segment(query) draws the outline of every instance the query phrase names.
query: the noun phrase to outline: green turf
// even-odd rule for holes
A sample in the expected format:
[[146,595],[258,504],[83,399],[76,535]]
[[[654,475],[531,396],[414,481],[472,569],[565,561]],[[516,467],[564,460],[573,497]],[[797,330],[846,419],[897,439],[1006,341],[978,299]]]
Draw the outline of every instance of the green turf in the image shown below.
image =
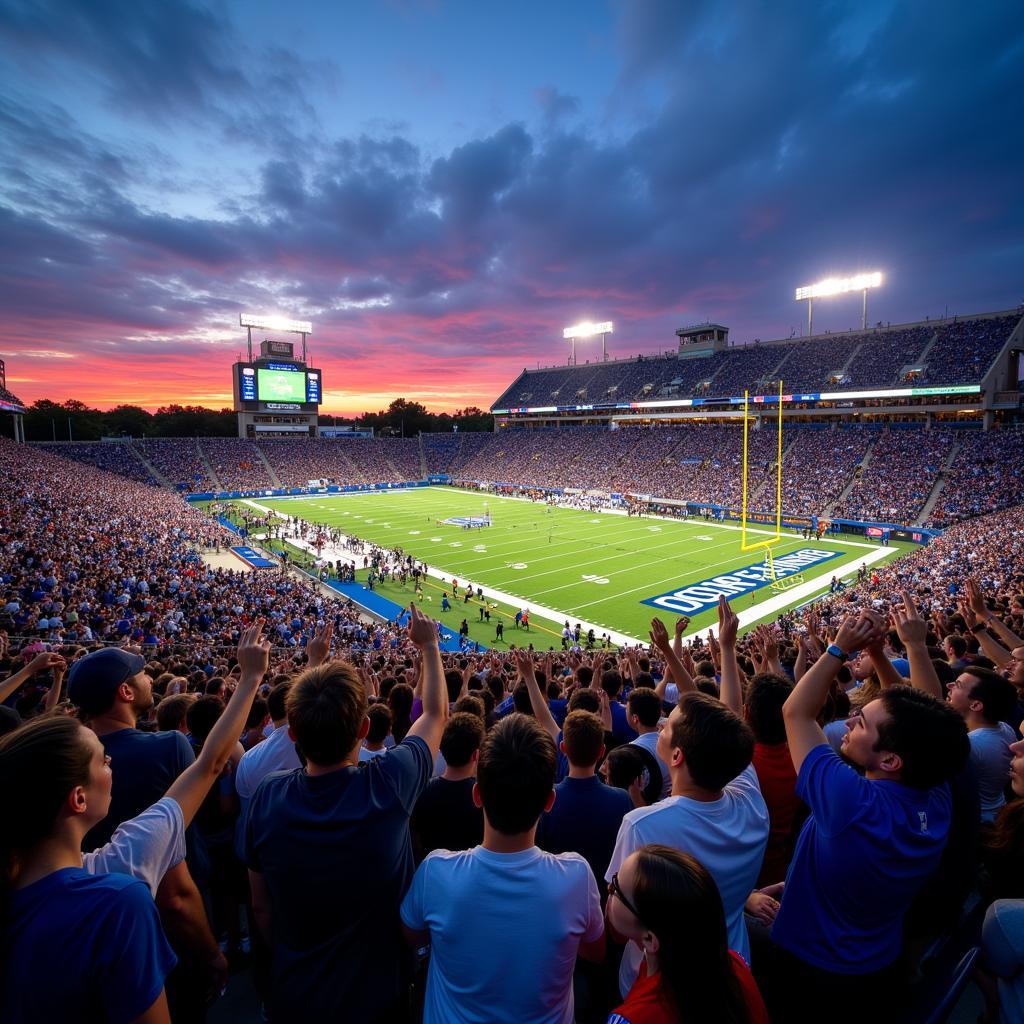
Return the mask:
[[[741,552],[739,531],[703,522],[632,518],[560,508],[450,488],[426,488],[350,495],[317,495],[300,499],[258,499],[258,504],[310,521],[321,522],[385,547],[399,547],[426,563],[463,581],[493,587],[529,605],[543,605],[569,617],[645,639],[655,609],[642,601],[716,575],[760,563],[762,552]],[[821,540],[810,545],[842,552],[842,556],[806,570],[805,579],[823,576],[822,583],[868,549],[842,540]],[[468,530],[437,522],[453,516],[481,515],[487,502],[494,525],[484,529]],[[774,594],[764,587],[753,597],[745,594],[732,601],[737,611],[763,604]],[[791,532],[773,549],[776,557],[810,544]],[[701,627],[717,620],[711,609],[692,618],[692,626]],[[907,546],[892,545],[887,558],[899,556]],[[456,627],[462,616],[458,606],[449,614]]]

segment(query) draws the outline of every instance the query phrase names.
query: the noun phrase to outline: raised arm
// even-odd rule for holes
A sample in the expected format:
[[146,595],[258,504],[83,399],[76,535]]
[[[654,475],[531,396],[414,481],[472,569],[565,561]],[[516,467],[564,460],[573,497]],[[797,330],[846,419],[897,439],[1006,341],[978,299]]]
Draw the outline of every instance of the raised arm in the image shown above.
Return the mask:
[[732,609],[724,595],[720,595],[718,608],[719,622],[719,642],[721,649],[721,677],[720,698],[725,705],[738,715],[742,715],[743,700],[736,651],[736,640],[738,629],[738,617]]
[[257,690],[267,670],[269,662],[270,643],[262,637],[265,620],[260,618],[241,633],[237,654],[238,663],[241,668],[241,676],[233,695],[212,729],[197,759],[170,786],[166,795],[173,798],[181,808],[186,828],[190,824],[212,787],[223,771],[242,733]]
[[[986,629],[995,634],[1010,650],[1024,645],[1024,638],[1016,634],[988,609],[976,580],[968,579],[966,588],[970,606]],[[977,634],[984,651],[983,634]],[[1004,664],[993,657],[986,651],[989,657],[998,664]]]
[[794,768],[798,773],[806,756],[815,748],[827,742],[824,732],[816,719],[825,703],[830,688],[841,666],[852,651],[865,647],[878,633],[877,623],[871,618],[861,615],[848,617],[839,630],[834,644],[830,648],[838,648],[838,652],[832,654],[827,649],[797,683],[783,706],[783,713],[789,749]]
[[673,649],[677,657],[682,660],[683,647],[682,646],[682,637],[686,629],[689,625],[690,619],[688,616],[682,616],[676,620],[673,641]]
[[520,676],[526,685],[530,697],[531,707],[538,722],[557,744],[559,728],[551,713],[549,705],[545,695],[541,691],[536,678],[531,655],[529,651],[524,649],[517,649],[514,653],[515,663]]
[[44,652],[37,655],[24,667],[0,683],[0,702],[4,701],[22,685],[37,674],[45,670],[61,668],[62,672],[66,669],[66,662],[60,655],[52,652]]
[[910,667],[910,680],[912,686],[943,700],[944,696],[943,688],[929,654],[926,641],[928,628],[927,622],[920,614],[909,591],[902,591],[903,606],[894,606],[891,614],[893,623],[901,641],[905,646]]
[[448,699],[443,667],[439,648],[436,623],[423,613],[411,602],[408,629],[409,637],[421,654],[421,676],[423,712],[409,730],[408,735],[421,737],[427,744],[432,758],[436,760],[442,735],[448,716]]
[[650,638],[653,645],[659,652],[680,692],[691,692],[697,690],[693,679],[683,666],[682,662],[675,652],[669,639],[665,625],[657,618],[652,618],[651,623]]

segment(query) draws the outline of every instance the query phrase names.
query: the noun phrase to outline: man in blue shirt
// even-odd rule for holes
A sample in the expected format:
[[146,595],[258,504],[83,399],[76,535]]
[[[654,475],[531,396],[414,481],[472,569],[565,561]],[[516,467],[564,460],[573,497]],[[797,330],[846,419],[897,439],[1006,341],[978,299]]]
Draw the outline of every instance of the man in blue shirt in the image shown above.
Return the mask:
[[927,626],[906,592],[893,614],[909,660],[911,686],[891,686],[849,721],[841,752],[862,774],[837,757],[816,720],[840,667],[854,651],[881,643],[886,623],[869,610],[845,620],[835,640],[798,682],[783,708],[788,745],[798,777],[796,791],[812,812],[798,839],[772,932],[772,945],[754,951],[753,966],[773,1020],[782,1022],[819,1020],[862,1021],[866,1012],[874,1022],[899,1020],[904,983],[899,964],[903,918],[915,896],[938,866],[950,827],[952,801],[949,783],[962,768],[969,751],[966,728],[958,715],[941,700],[941,687],[926,646]]
[[424,676],[423,711],[404,739],[386,755],[360,764],[359,751],[369,726],[365,687],[350,663],[335,660],[303,673],[290,689],[287,701],[288,728],[306,759],[306,767],[269,775],[253,793],[244,840],[254,908],[261,931],[272,947],[272,972],[268,1008],[273,1022],[345,1021],[349,1024],[367,1024],[399,1015],[406,999],[410,964],[402,946],[398,910],[415,871],[408,819],[430,778],[448,713],[448,695],[433,621],[410,605],[409,637],[421,652]]
[[598,715],[584,710],[576,710],[569,713],[565,720],[560,748],[568,759],[568,777],[555,786],[556,799],[552,808],[541,817],[537,833],[537,846],[550,853],[577,852],[590,864],[600,892],[604,891],[603,877],[611,856],[623,816],[634,808],[627,791],[605,785],[594,769],[605,753],[603,725]]

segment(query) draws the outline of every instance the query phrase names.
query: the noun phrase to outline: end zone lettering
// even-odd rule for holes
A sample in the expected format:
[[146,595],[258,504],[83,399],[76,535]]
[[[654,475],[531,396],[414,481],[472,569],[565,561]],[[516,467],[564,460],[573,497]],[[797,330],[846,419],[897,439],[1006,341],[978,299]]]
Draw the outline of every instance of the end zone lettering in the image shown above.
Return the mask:
[[[716,606],[721,595],[731,598],[757,590],[771,583],[766,566],[761,562],[645,600],[641,603],[680,614],[692,615]],[[840,552],[809,548],[804,548],[774,558],[775,578],[780,579],[793,575],[813,566],[840,556]]]

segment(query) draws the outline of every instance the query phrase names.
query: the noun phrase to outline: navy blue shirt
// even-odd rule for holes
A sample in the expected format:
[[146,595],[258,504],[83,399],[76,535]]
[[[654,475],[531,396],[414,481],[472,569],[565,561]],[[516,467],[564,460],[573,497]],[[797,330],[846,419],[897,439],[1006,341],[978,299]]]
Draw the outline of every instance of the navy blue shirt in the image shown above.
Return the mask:
[[276,1020],[364,1022],[372,1020],[399,999],[410,962],[400,932],[399,908],[415,870],[408,822],[418,799],[430,780],[433,764],[427,744],[419,737],[408,737],[383,756],[323,775],[309,776],[304,768],[270,774],[258,787],[249,804],[243,857],[251,870],[262,874],[270,898],[274,948],[271,1018]]
[[137,1018],[157,1000],[176,959],[163,933],[153,899],[144,883],[123,874],[92,875],[81,868],[68,868],[57,871],[22,889],[12,892],[0,954],[0,1019],[6,1024],[66,1021],[123,1023]]
[[142,812],[163,797],[170,786],[195,759],[189,742],[181,732],[146,733],[135,729],[127,728],[98,737],[111,761],[112,780],[111,803],[107,816],[87,833],[83,841],[83,851],[90,852],[108,842],[118,825]]
[[536,843],[542,849],[551,853],[576,852],[586,859],[597,879],[599,892],[604,892],[604,876],[609,864],[620,825],[625,814],[633,809],[632,800],[625,790],[607,786],[596,774],[586,779],[566,778],[555,787],[556,798],[551,810],[542,816],[537,830]]

